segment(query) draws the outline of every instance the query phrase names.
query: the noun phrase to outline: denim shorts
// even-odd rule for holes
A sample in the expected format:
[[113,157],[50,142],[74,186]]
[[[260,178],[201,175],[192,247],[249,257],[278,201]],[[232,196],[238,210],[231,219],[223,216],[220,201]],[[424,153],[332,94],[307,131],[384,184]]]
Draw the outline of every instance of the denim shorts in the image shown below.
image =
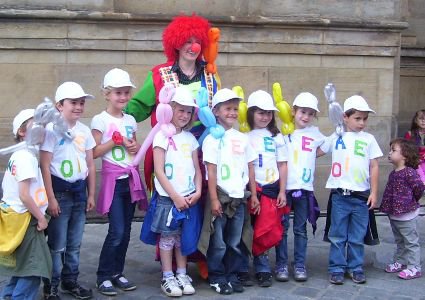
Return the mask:
[[151,231],[162,234],[164,236],[179,234],[181,233],[181,228],[175,228],[171,229],[171,228],[166,226],[168,215],[171,209],[173,208],[174,204],[170,197],[162,196],[158,195],[158,198],[155,211],[152,222],[151,227]]

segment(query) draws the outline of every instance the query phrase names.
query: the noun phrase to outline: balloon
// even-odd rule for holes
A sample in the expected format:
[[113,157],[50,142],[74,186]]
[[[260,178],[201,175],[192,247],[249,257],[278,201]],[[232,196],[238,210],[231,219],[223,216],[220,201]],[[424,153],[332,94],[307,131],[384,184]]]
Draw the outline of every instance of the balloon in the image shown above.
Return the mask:
[[247,122],[247,113],[248,109],[246,101],[244,99],[244,92],[241,86],[235,86],[231,89],[243,100],[239,102],[238,111],[238,115],[239,131],[244,133],[250,131],[250,128]]
[[337,135],[341,136],[343,134],[344,130],[343,121],[343,117],[344,113],[340,105],[336,100],[336,92],[335,87],[332,83],[328,83],[325,87],[324,89],[324,93],[327,100],[329,104],[328,108],[329,114],[329,118],[332,124],[336,127],[336,131]]
[[288,103],[283,97],[280,83],[276,82],[272,84],[273,97],[275,101],[275,105],[278,110],[278,115],[281,121],[282,121],[281,132],[285,135],[293,133],[293,132],[295,128],[294,119],[292,115],[292,111],[290,106]]
[[172,107],[169,104],[171,100],[175,94],[175,88],[172,84],[167,84],[162,87],[160,91],[158,96],[159,100],[156,110],[156,118],[158,123],[152,128],[148,135],[145,139],[139,150],[135,156],[132,163],[135,166],[139,165],[142,158],[152,143],[155,135],[161,130],[166,137],[170,138],[176,133],[176,129],[174,125],[170,123],[172,119],[173,115]]
[[225,131],[223,127],[217,123],[216,119],[211,109],[208,105],[208,92],[205,87],[201,87],[198,92],[196,98],[196,102],[199,107],[198,112],[198,118],[201,122],[206,128],[202,135],[198,140],[198,144],[202,145],[204,138],[210,133],[214,138],[219,139],[224,135]]
[[209,45],[203,50],[203,54],[204,58],[207,63],[207,64],[206,68],[208,73],[210,73],[214,74],[217,72],[217,68],[215,62],[216,58],[218,54],[218,43],[220,36],[220,29],[219,29],[215,27],[209,29],[208,34]]

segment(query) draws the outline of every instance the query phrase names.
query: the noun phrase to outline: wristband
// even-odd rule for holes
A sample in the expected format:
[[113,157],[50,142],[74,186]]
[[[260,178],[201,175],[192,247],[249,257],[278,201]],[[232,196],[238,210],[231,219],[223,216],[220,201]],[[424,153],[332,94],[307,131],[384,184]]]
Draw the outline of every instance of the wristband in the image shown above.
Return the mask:
[[115,145],[122,145],[123,143],[123,138],[119,131],[114,131],[112,137],[112,139]]

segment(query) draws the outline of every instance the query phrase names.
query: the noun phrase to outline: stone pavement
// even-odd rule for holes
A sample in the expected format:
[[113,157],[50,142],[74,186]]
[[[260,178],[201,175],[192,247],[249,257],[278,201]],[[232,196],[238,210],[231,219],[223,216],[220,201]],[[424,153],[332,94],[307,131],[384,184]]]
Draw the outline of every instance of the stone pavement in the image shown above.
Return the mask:
[[[206,282],[200,279],[194,264],[189,264],[189,274],[193,277],[196,295],[184,297],[190,299],[260,299],[364,299],[425,299],[425,277],[418,279],[406,281],[397,278],[396,274],[388,274],[383,271],[384,264],[391,258],[394,248],[392,233],[386,216],[377,218],[381,244],[377,246],[365,246],[365,270],[368,283],[361,285],[355,284],[348,278],[343,286],[336,286],[329,283],[327,276],[327,260],[329,244],[322,241],[325,218],[319,219],[316,237],[309,236],[307,267],[309,278],[307,282],[299,283],[292,280],[286,283],[274,282],[271,288],[261,288],[257,286],[246,288],[244,293],[227,296],[221,296],[211,290]],[[132,235],[126,263],[125,275],[138,285],[138,289],[130,292],[121,292],[115,297],[107,297],[97,293],[95,286],[98,258],[107,229],[107,224],[87,224],[81,251],[80,280],[83,284],[94,289],[94,299],[165,299],[169,298],[161,293],[160,286],[161,271],[159,263],[154,260],[155,247],[144,244],[138,239],[142,222],[133,222]],[[425,217],[420,217],[421,246],[422,262],[425,256]],[[289,252],[293,253],[292,233],[290,233]],[[0,275],[0,290],[4,285],[7,279]],[[73,299],[67,295],[63,295],[61,299]],[[271,261],[274,261],[274,253],[271,253]],[[311,234],[311,226],[308,233]]]

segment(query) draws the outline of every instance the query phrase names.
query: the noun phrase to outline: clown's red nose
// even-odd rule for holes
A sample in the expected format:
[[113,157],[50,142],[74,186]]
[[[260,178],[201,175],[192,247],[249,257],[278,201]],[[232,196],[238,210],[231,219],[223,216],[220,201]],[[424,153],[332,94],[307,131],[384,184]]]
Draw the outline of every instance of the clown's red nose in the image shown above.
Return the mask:
[[201,48],[201,45],[198,43],[194,42],[193,44],[192,42],[191,51],[195,53],[197,52],[200,52]]

